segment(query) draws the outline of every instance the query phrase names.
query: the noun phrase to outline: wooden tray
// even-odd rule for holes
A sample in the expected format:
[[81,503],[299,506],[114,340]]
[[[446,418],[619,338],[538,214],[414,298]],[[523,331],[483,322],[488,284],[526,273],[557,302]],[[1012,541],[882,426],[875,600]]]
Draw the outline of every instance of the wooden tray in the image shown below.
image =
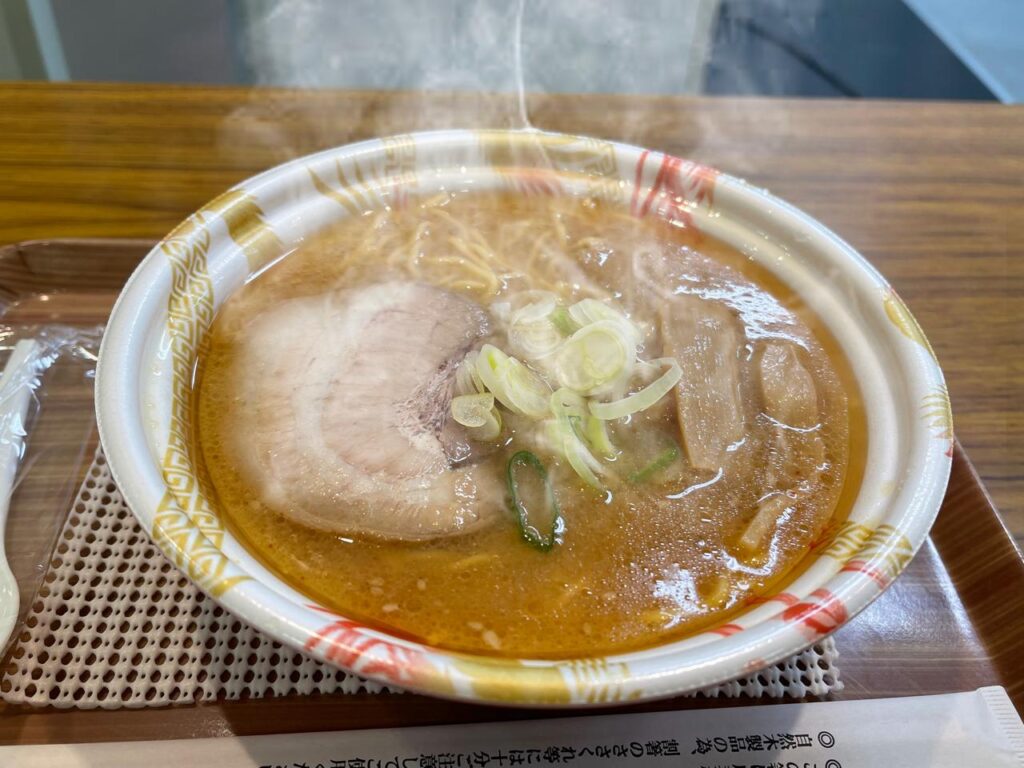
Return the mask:
[[[880,598],[836,634],[844,691],[829,698],[852,699],[965,691],[986,685],[1004,685],[1020,712],[1024,710],[1024,563],[964,452],[956,445],[950,488],[931,536],[905,572]],[[439,701],[416,695],[359,695],[292,697],[169,707],[155,710],[61,711],[0,705],[0,744],[177,738],[429,724],[550,716],[550,712],[505,709]],[[51,323],[91,326],[104,322],[122,284],[152,243],[145,241],[110,240],[31,241],[0,248],[0,325],[18,326]],[[95,439],[67,427],[72,421],[91,421],[92,402],[88,388],[71,381],[50,389],[44,411],[62,413],[61,423],[32,431],[32,450],[41,456],[32,474],[35,484],[77,483],[83,462],[66,463],[90,449]],[[67,508],[47,509],[42,506],[60,494],[19,490],[12,504],[12,519],[52,519]],[[630,711],[749,705],[751,699],[713,700],[677,698],[635,706]],[[8,551],[39,545],[28,533],[8,530]]]

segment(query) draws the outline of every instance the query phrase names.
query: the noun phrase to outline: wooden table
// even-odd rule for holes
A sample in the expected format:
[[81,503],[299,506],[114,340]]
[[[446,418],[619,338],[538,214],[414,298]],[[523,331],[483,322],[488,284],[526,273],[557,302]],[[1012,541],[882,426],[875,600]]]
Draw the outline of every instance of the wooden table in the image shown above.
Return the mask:
[[[935,347],[949,380],[958,432],[1016,537],[1024,539],[1024,359],[1021,353],[1024,287],[1024,109],[994,105],[577,96],[532,97],[529,110],[536,126],[618,139],[692,157],[764,186],[813,214],[853,244],[888,276],[913,309]],[[159,237],[196,207],[243,177],[298,155],[357,139],[419,128],[516,125],[512,97],[89,85],[2,85],[0,96],[0,243],[55,237]],[[935,534],[896,586],[839,634],[846,696],[939,692],[983,685],[997,668],[1024,678],[1015,654],[997,653],[955,626],[1016,625],[1024,600],[996,606],[985,604],[986,583],[1021,577],[1022,563],[1014,554],[977,563],[961,554],[972,549],[949,516],[941,516]],[[144,738],[492,719],[509,712],[409,697],[335,697],[329,700],[303,698],[142,711],[33,713],[0,707],[0,743]],[[908,612],[908,606],[939,623],[894,627],[887,617]],[[973,602],[936,584],[934,573],[950,574],[975,595]],[[978,494],[957,502],[980,511],[986,500]],[[1016,641],[1012,631],[998,636],[1003,651]],[[998,521],[989,515],[989,535],[1000,535]],[[970,470],[959,455],[956,473]],[[955,648],[943,639],[958,636]]]

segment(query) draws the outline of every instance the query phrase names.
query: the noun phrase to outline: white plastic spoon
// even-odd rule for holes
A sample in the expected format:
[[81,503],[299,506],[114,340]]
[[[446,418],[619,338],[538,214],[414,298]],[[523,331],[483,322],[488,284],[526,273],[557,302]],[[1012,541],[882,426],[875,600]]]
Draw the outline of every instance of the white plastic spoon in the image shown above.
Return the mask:
[[34,375],[38,363],[37,344],[34,340],[22,340],[17,343],[4,368],[0,381],[0,650],[5,647],[17,621],[20,601],[17,583],[7,562],[4,540],[9,505],[17,469],[22,456],[28,407],[35,386]]

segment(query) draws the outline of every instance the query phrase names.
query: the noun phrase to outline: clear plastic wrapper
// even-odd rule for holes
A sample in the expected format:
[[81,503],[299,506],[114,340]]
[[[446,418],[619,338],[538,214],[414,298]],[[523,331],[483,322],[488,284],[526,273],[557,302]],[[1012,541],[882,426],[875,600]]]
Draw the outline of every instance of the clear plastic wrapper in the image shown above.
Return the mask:
[[[4,656],[21,631],[21,624],[35,596],[42,589],[55,540],[96,439],[92,401],[96,359],[103,330],[101,326],[79,327],[56,324],[24,325],[0,324],[0,367],[5,366],[0,393],[0,495],[11,494],[4,535],[6,559],[16,584],[18,599],[17,621],[8,639],[0,635]],[[12,593],[0,591],[0,612],[12,613]]]

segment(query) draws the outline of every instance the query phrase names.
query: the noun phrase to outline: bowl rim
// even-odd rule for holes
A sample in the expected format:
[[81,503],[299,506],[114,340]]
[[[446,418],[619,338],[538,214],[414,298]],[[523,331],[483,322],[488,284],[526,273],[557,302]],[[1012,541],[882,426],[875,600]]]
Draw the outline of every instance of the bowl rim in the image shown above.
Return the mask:
[[[96,402],[98,428],[112,474],[127,503],[146,532],[191,580],[229,611],[278,640],[323,661],[391,685],[445,698],[526,706],[601,705],[621,700],[661,698],[715,684],[782,660],[825,637],[869,605],[903,569],[923,543],[943,498],[951,463],[952,421],[937,439],[927,422],[919,419],[910,426],[911,451],[919,469],[898,498],[910,500],[895,505],[901,523],[876,541],[881,525],[856,547],[844,566],[816,590],[800,596],[784,591],[766,600],[779,602],[748,628],[731,623],[699,645],[679,648],[680,641],[607,657],[549,660],[495,658],[433,648],[360,625],[335,614],[319,627],[311,623],[311,611],[325,611],[309,602],[304,607],[290,603],[277,591],[229,561],[222,576],[231,583],[223,589],[211,588],[204,570],[209,564],[189,554],[172,535],[157,535],[153,489],[141,481],[138,470],[140,451],[147,448],[141,414],[124,407],[140,384],[132,378],[141,362],[145,328],[138,321],[166,313],[171,277],[162,248],[173,239],[173,232],[149,253],[128,280],[111,313],[97,363]],[[879,298],[879,307],[897,332],[891,344],[902,374],[915,382],[916,391],[945,392],[945,384],[935,356],[909,311],[878,271],[848,244],[814,218],[763,190],[695,163],[626,144],[560,134],[516,130],[476,131],[442,130],[347,144],[285,162],[236,185],[228,193],[260,194],[281,179],[322,162],[377,156],[393,142],[413,142],[418,150],[443,151],[485,141],[598,142],[611,147],[616,158],[638,162],[637,180],[645,162],[664,163],[671,159],[699,174],[713,174],[714,195],[742,208],[760,224],[806,237],[804,248],[826,253]],[[198,536],[216,551],[221,548],[199,528]],[[215,206],[211,203],[185,221],[189,222]]]

